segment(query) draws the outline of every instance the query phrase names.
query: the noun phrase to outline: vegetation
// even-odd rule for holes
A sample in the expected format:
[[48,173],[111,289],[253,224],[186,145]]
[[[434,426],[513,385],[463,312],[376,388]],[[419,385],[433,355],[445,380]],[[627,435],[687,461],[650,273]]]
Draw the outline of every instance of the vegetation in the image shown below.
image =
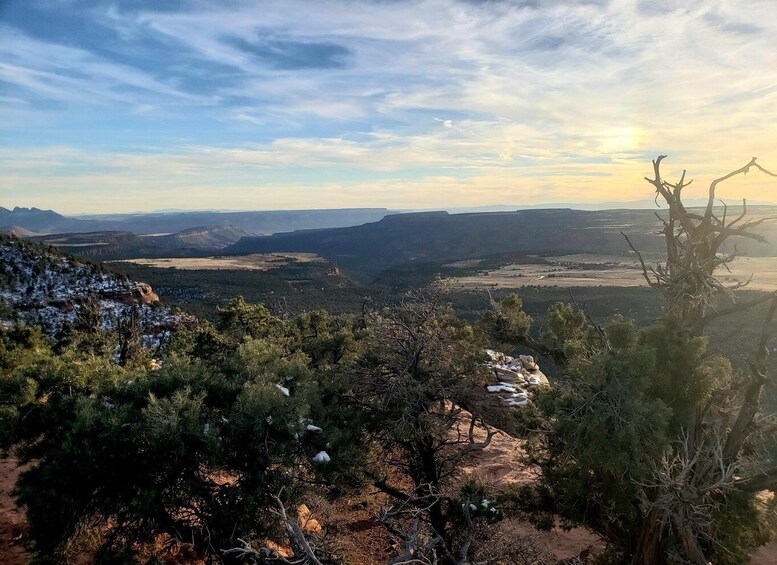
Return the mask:
[[[102,327],[98,302],[79,303],[75,319],[53,338],[18,323],[0,330],[0,446],[26,463],[14,494],[26,506],[35,563],[68,563],[89,546],[100,563],[152,562],[167,544],[188,544],[196,555],[212,563],[343,563],[343,556],[327,534],[302,528],[303,503],[368,492],[382,505],[375,518],[395,544],[388,560],[396,564],[553,563],[553,557],[535,540],[504,533],[510,521],[527,516],[540,528],[586,526],[600,535],[610,547],[592,563],[744,563],[753,549],[770,538],[769,523],[755,496],[777,487],[775,425],[763,405],[777,323],[777,293],[752,294],[743,300],[715,276],[733,257],[727,244],[732,237],[761,238],[743,212],[732,219],[713,206],[719,182],[761,166],[753,162],[711,184],[708,207],[697,212],[682,205],[683,178],[674,185],[661,179],[659,157],[651,183],[668,207],[662,234],[667,260],[651,269],[630,240],[650,288],[613,296],[613,289],[591,289],[572,297],[545,290],[543,296],[495,294],[481,317],[483,297],[465,293],[452,296],[439,280],[422,290],[397,294],[397,290],[432,276],[435,264],[389,272],[370,303],[357,287],[310,284],[307,299],[341,296],[344,314],[279,301],[268,307],[253,302],[289,284],[276,273],[247,301],[239,297],[212,311],[212,320],[182,328],[153,350],[143,346],[144,337],[132,309],[111,330]],[[550,364],[556,380],[514,414],[525,442],[526,464],[542,470],[537,480],[504,493],[456,473],[464,461],[491,446],[495,434],[477,397],[488,378],[486,348],[532,350]],[[748,364],[710,346],[710,335],[730,316],[757,325]],[[217,282],[199,274],[207,284],[249,285],[251,278]],[[622,310],[602,324],[593,319],[617,306]],[[649,309],[657,291],[663,298],[662,308]],[[537,311],[553,299],[537,328]],[[623,315],[638,311],[642,317],[637,323]]]
[[[141,349],[131,315],[111,334],[96,329],[88,306],[55,351],[40,331],[17,326],[2,334],[0,427],[3,446],[32,466],[23,472],[14,493],[26,505],[36,563],[68,562],[90,539],[100,563],[116,563],[134,559],[147,547],[167,541],[189,544],[213,562],[287,563],[278,548],[287,546],[295,558],[310,563],[340,562],[324,538],[303,534],[298,522],[299,504],[315,496],[336,496],[372,484],[390,497],[379,518],[401,547],[401,555],[442,563],[467,563],[471,555],[494,549],[486,541],[504,516],[495,498],[479,484],[461,485],[452,478],[458,462],[468,453],[488,446],[492,433],[481,419],[473,415],[457,440],[452,435],[462,424],[462,407],[482,377],[483,337],[476,329],[459,320],[437,291],[413,296],[396,308],[337,318],[318,310],[285,320],[239,298],[220,310],[217,322],[179,330],[157,360]],[[532,561],[543,550],[512,540],[508,551]]]
[[[359,442],[350,437],[354,431],[338,423],[340,413],[323,410],[322,399],[327,399],[329,381],[313,379],[312,367],[327,364],[319,355],[306,356],[299,341],[305,323],[287,327],[260,307],[237,302],[223,312],[223,330],[208,326],[179,334],[158,371],[143,361],[116,366],[105,356],[96,356],[74,346],[54,357],[39,335],[18,328],[6,335],[3,350],[3,437],[6,447],[13,445],[22,460],[36,463],[22,475],[16,490],[19,501],[27,505],[31,533],[39,562],[65,560],[69,546],[86,531],[97,531],[104,535],[100,545],[104,560],[111,561],[164,534],[178,540],[190,540],[203,552],[217,552],[237,543],[236,539],[271,539],[279,535],[275,512],[276,504],[293,505],[311,484],[337,472],[341,461],[357,460]],[[323,468],[313,458],[328,445],[339,457]],[[322,338],[303,338],[307,349],[314,352]],[[332,330],[341,360],[349,348],[337,339],[337,330]],[[313,422],[326,432],[311,432]]]
[[[540,395],[532,409],[520,413],[530,461],[542,469],[541,479],[518,494],[539,524],[549,526],[557,514],[567,524],[583,524],[598,532],[632,563],[743,563],[751,549],[770,537],[756,503],[757,492],[775,487],[772,455],[776,446],[771,418],[762,412],[760,400],[767,377],[768,350],[773,339],[777,294],[771,293],[746,303],[724,304],[733,298],[732,289],[720,284],[714,274],[733,257],[719,250],[729,237],[761,237],[750,230],[759,222],[743,222],[744,214],[731,220],[714,212],[715,189],[721,181],[758,166],[755,161],[711,184],[708,207],[700,214],[687,210],[682,203],[684,178],[674,185],[660,179],[661,157],[654,162],[655,178],[649,181],[670,206],[663,233],[667,249],[667,261],[651,269],[643,262],[645,279],[664,296],[664,315],[656,326],[641,330],[619,316],[599,326],[574,306],[557,305],[540,340],[532,339],[520,303],[511,297],[495,304],[494,312],[485,320],[495,340],[510,338],[556,360],[566,377],[552,389]],[[707,323],[750,308],[769,302],[748,370],[735,373],[728,359],[708,349]]]
[[476,413],[470,413],[468,422],[463,421],[463,407],[472,407],[471,399],[477,387],[485,383],[484,343],[474,328],[461,322],[444,302],[439,288],[426,293],[414,293],[397,309],[373,314],[368,325],[370,333],[367,354],[357,371],[354,388],[365,412],[365,426],[377,450],[377,457],[367,472],[375,485],[392,499],[392,504],[379,517],[404,549],[397,562],[446,563],[470,563],[471,553],[484,549],[483,539],[476,539],[476,532],[501,519],[497,497],[474,482],[457,491],[451,488],[451,478],[466,455],[489,446],[494,433]]
[[148,267],[129,263],[110,263],[111,270],[123,274],[134,280],[141,280],[151,285],[164,300],[170,300],[198,317],[215,321],[217,317],[217,309],[228,301],[241,296],[251,303],[261,303],[278,316],[297,315],[307,311],[323,308],[332,314],[353,313],[359,312],[365,296],[369,296],[379,303],[386,301],[387,293],[381,289],[366,288],[352,283],[344,277],[327,275],[330,265],[306,264],[290,264],[267,272],[240,270],[197,270],[185,271],[174,269]]

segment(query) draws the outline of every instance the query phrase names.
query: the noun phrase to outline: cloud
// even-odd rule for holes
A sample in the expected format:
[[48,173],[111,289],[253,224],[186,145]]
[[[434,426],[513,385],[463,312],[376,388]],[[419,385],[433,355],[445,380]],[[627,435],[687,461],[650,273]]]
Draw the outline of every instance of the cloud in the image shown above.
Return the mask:
[[259,39],[252,41],[237,37],[227,39],[228,43],[255,56],[261,60],[267,62],[274,68],[286,70],[342,68],[346,66],[347,60],[351,53],[349,49],[341,45],[323,42],[302,42],[279,39]]
[[20,96],[27,95],[57,102],[65,102],[73,106],[117,104],[139,104],[138,100],[164,98],[171,102],[184,102],[197,105],[209,103],[207,99],[195,93],[187,93],[156,79],[146,72],[119,62],[108,60],[82,48],[50,44],[24,35],[6,26],[0,26],[0,33],[5,39],[0,44],[0,55],[4,62],[0,64],[0,79],[6,84],[6,88]]
[[[7,168],[0,173],[5,197],[33,197],[63,204],[57,182],[74,192],[78,178],[99,198],[99,191],[145,190],[135,178],[175,192],[176,182],[223,188],[224,208],[246,204],[236,189],[258,178],[262,187],[251,202],[268,207],[287,199],[267,186],[296,186],[302,176],[309,207],[361,198],[363,205],[400,196],[441,206],[446,198],[485,204],[504,201],[519,183],[521,198],[613,200],[624,185],[636,187],[625,199],[637,198],[648,159],[663,152],[702,176],[724,171],[757,153],[766,164],[777,160],[777,52],[771,43],[777,31],[777,6],[768,0],[649,3],[617,0],[610,2],[468,2],[453,0],[421,0],[364,2],[293,0],[170,3],[163,9],[153,2],[15,2],[0,14],[0,96],[11,100],[0,109]],[[44,157],[51,150],[50,167],[25,159],[25,151]],[[63,146],[76,152],[64,160],[57,155]],[[58,22],[34,22],[45,11]]]

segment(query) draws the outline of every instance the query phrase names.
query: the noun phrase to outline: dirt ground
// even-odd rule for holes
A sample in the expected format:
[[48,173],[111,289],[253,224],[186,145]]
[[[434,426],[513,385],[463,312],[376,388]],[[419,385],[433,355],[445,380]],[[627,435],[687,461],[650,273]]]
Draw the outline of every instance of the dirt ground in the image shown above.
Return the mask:
[[[395,555],[391,541],[385,530],[373,519],[381,503],[372,493],[359,497],[342,499],[330,504],[316,505],[316,518],[327,525],[327,534],[334,538],[339,554],[347,557],[349,563],[361,565],[382,565]],[[10,494],[19,472],[15,458],[0,459],[0,564],[5,565],[25,565],[30,555],[24,544],[25,519],[23,511],[16,506]],[[489,448],[472,459],[461,469],[464,475],[476,474],[490,483],[505,485],[516,481],[531,480],[531,474],[516,470],[510,461],[514,461],[520,449],[515,440],[505,435],[496,436]],[[581,528],[566,532],[559,530],[540,534],[528,524],[517,524],[515,534],[527,535],[534,534],[561,559],[572,557],[584,549],[600,545],[595,535]],[[179,555],[175,560],[175,564],[202,563],[199,559],[184,562]]]
[[749,562],[749,565],[777,565],[777,542],[774,541],[758,549],[754,554]]
[[161,268],[174,268],[184,270],[251,270],[266,271],[285,266],[292,263],[325,263],[324,259],[313,253],[271,253],[267,254],[254,254],[238,256],[217,256],[201,258],[165,258],[147,259],[143,258],[123,260],[118,262],[128,262],[140,265]]
[[11,495],[12,489],[21,470],[17,465],[18,463],[14,457],[0,459],[0,562],[4,565],[24,565],[28,558],[28,553],[23,544],[26,522],[23,510],[17,507]]
[[[499,431],[485,450],[475,452],[463,462],[460,470],[463,475],[476,478],[480,482],[496,489],[504,488],[514,484],[529,483],[537,478],[537,472],[517,463],[523,459],[523,450],[521,442],[515,438]],[[581,551],[588,549],[602,549],[604,545],[596,534],[584,528],[577,528],[567,531],[557,528],[549,532],[539,532],[528,523],[516,523],[515,534],[536,536],[559,560],[569,559],[579,555]],[[484,439],[482,432],[476,432],[476,439],[480,441]],[[463,425],[467,425],[468,420],[464,418]]]
[[[354,498],[342,499],[314,510],[321,522],[327,524],[327,531],[336,538],[336,544],[342,555],[346,555],[350,563],[361,565],[383,565],[393,554],[391,544],[386,532],[373,518],[380,503],[372,494]],[[505,434],[497,434],[488,448],[474,454],[461,466],[462,476],[474,476],[495,487],[533,480],[535,474],[514,463],[521,457],[521,446],[519,441]],[[0,459],[0,564],[5,565],[25,565],[30,555],[24,545],[25,519],[23,511],[16,506],[10,494],[20,471],[15,457]],[[577,528],[568,532],[558,529],[549,532],[539,533],[528,524],[516,524],[515,533],[521,535],[534,535],[561,560],[571,558],[584,549],[601,547],[601,543],[595,534],[583,528]],[[777,565],[777,542],[773,542],[759,550],[752,558],[749,565]],[[177,565],[201,563],[200,559],[185,560],[179,554],[174,561]]]

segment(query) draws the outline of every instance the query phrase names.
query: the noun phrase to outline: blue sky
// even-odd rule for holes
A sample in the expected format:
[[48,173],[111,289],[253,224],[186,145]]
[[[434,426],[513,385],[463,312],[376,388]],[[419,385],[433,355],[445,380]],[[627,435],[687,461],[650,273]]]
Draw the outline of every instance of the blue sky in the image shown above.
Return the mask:
[[[686,169],[697,180],[699,196],[710,179],[746,163],[755,154],[766,168],[777,168],[777,4],[775,1],[469,1],[439,0],[311,1],[171,0],[0,0],[0,206],[37,206],[67,212],[114,212],[168,208],[287,209],[369,206],[424,208],[513,203],[628,201],[651,197],[644,179],[654,155],[668,152],[667,175]],[[777,201],[777,184],[751,174],[725,187],[724,197]]]

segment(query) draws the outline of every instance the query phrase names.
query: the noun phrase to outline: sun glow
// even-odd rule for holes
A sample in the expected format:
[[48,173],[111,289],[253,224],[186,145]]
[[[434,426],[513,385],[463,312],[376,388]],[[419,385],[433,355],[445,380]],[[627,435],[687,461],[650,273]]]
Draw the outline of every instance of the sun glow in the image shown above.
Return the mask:
[[600,136],[601,142],[601,153],[606,154],[629,152],[639,150],[642,139],[642,132],[640,128],[635,126],[620,127],[610,128],[602,132]]

